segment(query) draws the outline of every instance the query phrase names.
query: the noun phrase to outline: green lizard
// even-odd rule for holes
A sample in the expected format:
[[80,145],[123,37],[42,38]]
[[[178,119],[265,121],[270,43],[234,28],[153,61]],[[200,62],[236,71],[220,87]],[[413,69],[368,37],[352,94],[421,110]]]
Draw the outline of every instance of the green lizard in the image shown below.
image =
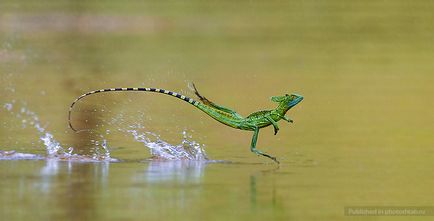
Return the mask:
[[234,111],[225,107],[215,104],[200,94],[193,83],[195,95],[196,94],[200,100],[200,102],[175,92],[156,88],[111,88],[92,91],[82,95],[75,100],[71,105],[69,110],[68,119],[69,125],[72,130],[77,131],[71,124],[71,113],[75,103],[86,96],[98,93],[105,92],[130,91],[149,92],[153,92],[165,94],[181,99],[191,104],[207,114],[219,122],[233,128],[250,131],[254,132],[250,148],[253,153],[267,157],[279,163],[276,158],[260,151],[256,147],[259,131],[262,128],[273,125],[275,136],[279,130],[277,122],[282,119],[288,122],[292,123],[293,121],[285,116],[286,112],[304,99],[301,95],[295,94],[280,96],[275,96],[271,97],[271,101],[278,103],[277,108],[272,110],[266,110],[255,112],[244,118],[241,115]]

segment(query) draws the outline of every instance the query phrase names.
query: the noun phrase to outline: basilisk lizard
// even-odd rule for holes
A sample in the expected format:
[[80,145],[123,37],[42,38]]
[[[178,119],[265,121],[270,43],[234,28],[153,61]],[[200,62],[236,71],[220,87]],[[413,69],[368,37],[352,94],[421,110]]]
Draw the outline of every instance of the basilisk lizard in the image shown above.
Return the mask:
[[304,99],[301,95],[295,94],[271,97],[271,101],[278,103],[277,109],[269,110],[257,111],[244,118],[236,112],[228,108],[215,104],[200,94],[193,83],[194,91],[200,101],[194,100],[181,94],[163,89],[153,88],[113,88],[97,90],[86,93],[77,98],[71,105],[69,110],[68,119],[69,125],[72,130],[77,131],[71,124],[71,116],[72,110],[77,101],[87,96],[98,93],[105,92],[117,92],[128,91],[149,92],[153,92],[165,94],[178,98],[187,102],[204,112],[217,121],[233,128],[250,131],[254,132],[252,139],[250,148],[253,153],[267,157],[278,163],[280,162],[276,158],[261,151],[256,148],[256,145],[260,129],[272,125],[274,128],[274,134],[278,134],[279,128],[277,122],[282,119],[288,122],[292,123],[293,121],[285,116],[286,112]]

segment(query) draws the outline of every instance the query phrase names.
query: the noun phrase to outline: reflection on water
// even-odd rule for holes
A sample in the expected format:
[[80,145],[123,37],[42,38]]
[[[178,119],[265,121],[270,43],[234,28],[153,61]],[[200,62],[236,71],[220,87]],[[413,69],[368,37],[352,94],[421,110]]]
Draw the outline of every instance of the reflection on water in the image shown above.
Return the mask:
[[273,173],[278,171],[280,167],[278,165],[277,167],[272,169],[255,172],[250,176],[250,200],[251,208],[256,211],[258,204],[257,198],[258,194],[258,190],[262,191],[258,186],[258,180],[264,182],[264,181],[269,184],[266,190],[267,191],[271,191],[271,193],[264,194],[267,196],[267,200],[261,202],[261,204],[263,204],[270,205],[274,207],[277,205],[276,198],[276,188]]
[[[14,170],[6,170],[0,171],[0,176],[6,178],[0,185],[4,187],[15,187],[0,189],[0,193],[4,199],[8,199],[8,203],[2,205],[3,211],[8,211],[1,215],[9,220],[56,220],[60,217],[64,220],[92,220],[101,215],[100,220],[118,220],[134,211],[137,217],[149,217],[149,221],[167,213],[190,220],[201,213],[202,209],[209,212],[213,211],[203,203],[204,197],[212,196],[214,200],[217,195],[230,196],[214,202],[217,209],[225,213],[229,212],[223,208],[244,208],[254,215],[264,211],[285,214],[278,209],[282,207],[282,203],[277,196],[278,185],[275,184],[275,176],[274,171],[263,171],[264,167],[259,165],[252,170],[251,165],[232,164],[198,161],[157,161],[112,163],[108,162],[85,162],[61,161],[54,159],[19,161],[0,161],[1,168],[14,168]],[[220,174],[222,169],[230,175],[218,181],[221,185],[216,185],[212,178],[216,173]],[[16,211],[23,206],[30,206],[35,209],[27,213]],[[211,180],[205,179],[207,172]]]
[[142,215],[147,217],[147,220],[159,220],[162,214],[173,214],[170,216],[179,217],[186,220],[190,220],[189,211],[195,210],[203,196],[204,192],[204,182],[205,168],[209,165],[204,161],[174,160],[164,161],[153,160],[148,162],[143,171],[135,174],[132,178],[133,188],[129,188],[128,192],[131,196],[131,204],[134,204],[134,208],[143,211]]
[[153,183],[171,182],[182,183],[199,183],[203,175],[207,162],[205,161],[176,160],[174,161],[161,161],[153,160],[148,162],[149,163],[145,171],[144,176],[138,176],[135,178],[143,179],[143,181],[147,181]]
[[105,186],[108,178],[109,171],[109,167],[110,163],[106,162],[100,162],[96,163],[84,162],[64,161],[60,161],[57,159],[49,159],[49,158],[45,160],[45,165],[41,168],[39,173],[41,178],[39,184],[37,181],[34,185],[39,187],[41,191],[49,193],[53,190],[53,185],[57,182],[56,177],[61,175],[65,175],[72,180],[75,177],[78,175],[72,173],[78,171],[87,171],[83,174],[92,174],[91,180],[96,181],[92,184],[100,187]]
[[[109,162],[103,162],[96,163],[86,162],[61,161],[57,159],[45,159],[47,160],[7,161],[0,161],[2,168],[13,168],[13,170],[0,171],[0,177],[8,177],[1,184],[3,188],[0,192],[4,200],[9,202],[2,205],[0,212],[2,220],[58,220],[59,214],[63,214],[61,220],[89,220],[95,217],[98,202],[95,198],[100,191],[106,191],[109,175]],[[30,206],[36,210],[29,211],[19,210],[24,206]]]

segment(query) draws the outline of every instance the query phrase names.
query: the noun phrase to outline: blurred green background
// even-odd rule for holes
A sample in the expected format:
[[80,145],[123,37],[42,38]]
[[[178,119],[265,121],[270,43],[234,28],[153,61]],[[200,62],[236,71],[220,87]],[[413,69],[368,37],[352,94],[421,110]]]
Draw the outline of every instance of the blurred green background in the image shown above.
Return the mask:
[[[125,161],[108,165],[41,161],[0,161],[1,215],[9,220],[37,218],[43,220],[76,219],[111,220],[155,220],[163,218],[182,220],[341,220],[349,219],[405,220],[409,217],[344,217],[344,206],[433,206],[434,126],[434,2],[401,0],[387,1],[62,1],[4,1],[0,2],[0,61],[1,105],[0,150],[15,150],[20,152],[44,154],[45,150],[32,126],[25,127],[16,114],[24,107],[36,113],[40,120],[64,147],[73,146],[80,153],[87,154],[98,134],[73,134],[67,126],[67,113],[70,103],[78,96],[90,90],[112,87],[159,87],[195,97],[188,87],[188,82],[195,82],[201,92],[212,101],[234,109],[244,116],[258,110],[275,108],[269,97],[294,92],[304,95],[305,100],[288,113],[295,124],[279,123],[281,130],[275,137],[271,128],[262,129],[257,147],[278,157],[282,163],[278,169],[266,159],[255,156],[248,150],[252,133],[231,129],[214,121],[191,106],[172,98],[152,94],[106,94],[89,97],[78,104],[73,123],[82,128],[92,128],[106,137],[113,157]],[[229,161],[233,164],[183,165],[154,165],[141,161],[149,156],[149,151],[140,143],[117,131],[120,127],[137,122],[172,143],[179,143],[185,130],[198,142],[204,145],[209,158]],[[111,119],[123,113],[122,125]],[[14,110],[8,111],[5,105],[14,102]]]

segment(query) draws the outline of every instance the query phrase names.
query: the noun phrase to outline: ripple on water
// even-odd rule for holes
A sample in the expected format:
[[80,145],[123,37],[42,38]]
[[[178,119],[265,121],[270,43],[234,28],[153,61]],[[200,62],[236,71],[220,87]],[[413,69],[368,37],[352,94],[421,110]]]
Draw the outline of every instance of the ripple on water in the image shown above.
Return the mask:
[[44,157],[40,155],[27,153],[21,153],[17,152],[14,150],[4,151],[0,150],[0,160],[40,160],[44,159]]
[[17,151],[13,150],[10,150],[6,151],[0,150],[0,160],[56,160],[61,161],[82,162],[119,162],[119,160],[114,158],[98,158],[76,154],[66,154],[51,156],[44,156],[36,154],[15,152]]

